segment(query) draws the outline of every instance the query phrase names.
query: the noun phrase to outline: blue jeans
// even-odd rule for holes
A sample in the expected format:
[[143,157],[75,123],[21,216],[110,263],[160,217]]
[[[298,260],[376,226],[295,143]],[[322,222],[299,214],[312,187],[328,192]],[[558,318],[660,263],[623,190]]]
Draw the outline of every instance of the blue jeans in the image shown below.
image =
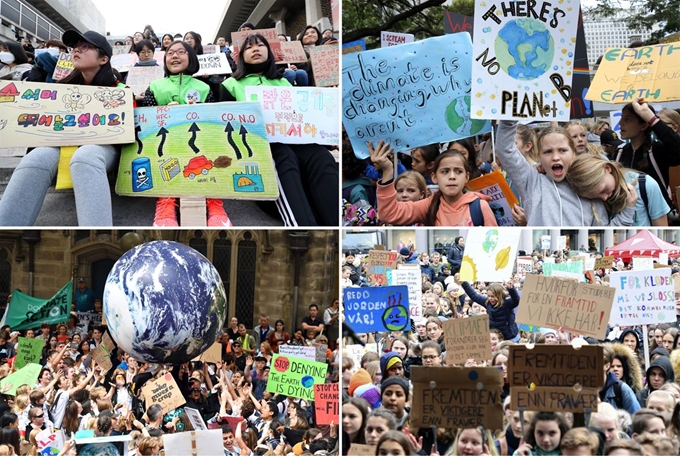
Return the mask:
[[309,79],[306,71],[298,69],[299,70],[285,69],[283,76],[291,85],[304,86],[309,86]]

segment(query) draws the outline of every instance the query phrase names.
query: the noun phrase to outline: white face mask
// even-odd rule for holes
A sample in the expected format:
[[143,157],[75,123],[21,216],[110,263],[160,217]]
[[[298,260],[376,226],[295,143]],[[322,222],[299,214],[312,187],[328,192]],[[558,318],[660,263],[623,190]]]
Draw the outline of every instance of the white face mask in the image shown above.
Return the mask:
[[0,51],[0,62],[4,63],[5,64],[9,64],[14,63],[15,59],[14,55],[10,52],[6,51],[2,51],[1,53]]

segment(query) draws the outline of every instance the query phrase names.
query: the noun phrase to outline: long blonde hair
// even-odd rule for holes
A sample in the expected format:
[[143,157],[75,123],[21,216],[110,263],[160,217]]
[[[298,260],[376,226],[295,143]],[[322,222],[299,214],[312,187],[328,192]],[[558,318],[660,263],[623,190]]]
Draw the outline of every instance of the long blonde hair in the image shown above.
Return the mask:
[[566,178],[573,189],[579,196],[587,197],[585,191],[595,188],[602,182],[608,169],[615,179],[616,185],[612,194],[604,203],[610,216],[620,213],[626,207],[627,191],[627,183],[625,179],[625,169],[618,163],[609,161],[600,155],[582,154],[576,157],[572,163],[567,174]]
[[523,124],[519,124],[517,127],[516,134],[521,142],[525,145],[531,142],[531,148],[525,153],[523,152],[525,159],[532,165],[539,162],[538,141],[536,133],[534,129]]
[[463,428],[459,429],[454,442],[452,446],[448,450],[445,454],[450,455],[458,456],[458,444],[461,436],[464,430],[471,429],[477,430],[480,434],[482,442],[482,445],[487,445],[490,456],[498,456],[495,443],[492,435],[490,431],[484,429],[482,426],[474,428]]

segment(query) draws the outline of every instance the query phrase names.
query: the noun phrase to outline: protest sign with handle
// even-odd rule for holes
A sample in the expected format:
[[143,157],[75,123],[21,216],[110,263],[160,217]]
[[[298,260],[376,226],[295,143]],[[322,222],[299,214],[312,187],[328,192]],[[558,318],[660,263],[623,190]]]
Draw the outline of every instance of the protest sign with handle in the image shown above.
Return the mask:
[[446,351],[446,364],[450,366],[456,364],[464,364],[469,358],[479,362],[491,359],[492,355],[492,350],[489,332],[489,315],[479,315],[461,319],[450,319],[442,323],[443,327],[446,347],[456,347]]
[[545,0],[528,3],[509,2],[502,10],[496,3],[487,4],[484,0],[476,0],[474,22],[475,35],[472,72],[472,118],[479,119],[569,120],[572,91],[571,86],[579,8],[579,0],[564,0],[558,5]]
[[203,418],[198,410],[193,408],[187,407],[183,407],[186,414],[194,429],[195,430],[208,430],[207,426]]
[[340,400],[339,391],[339,383],[314,384],[315,423],[319,425],[329,425],[332,423],[339,423],[339,404]]
[[328,366],[327,364],[276,354],[274,354],[272,358],[271,368],[266,390],[273,393],[277,393],[281,395],[297,397],[310,401],[314,401],[314,385],[324,383]]
[[344,295],[344,310],[345,322],[357,333],[393,331],[402,331],[409,327],[409,315],[408,288],[404,286],[387,286],[382,287],[345,288],[343,291]]
[[163,376],[145,383],[141,390],[146,400],[146,404],[147,410],[152,404],[157,404],[161,405],[164,414],[185,404],[186,400],[181,393],[178,386],[173,378],[172,374],[168,373]]
[[32,363],[40,363],[43,348],[45,344],[45,340],[32,338],[18,337],[17,352],[14,367],[16,369],[20,369],[25,366]]
[[163,443],[166,450],[166,454],[169,454],[168,449],[171,449],[171,454],[198,456],[215,456],[217,448],[221,454],[223,446],[222,435],[222,431],[218,429],[214,430],[201,430],[175,433],[163,435]]
[[517,322],[547,328],[562,329],[566,331],[581,335],[604,339],[616,291],[613,287],[596,286],[559,278],[536,275],[528,275],[525,279],[519,306],[516,318]]

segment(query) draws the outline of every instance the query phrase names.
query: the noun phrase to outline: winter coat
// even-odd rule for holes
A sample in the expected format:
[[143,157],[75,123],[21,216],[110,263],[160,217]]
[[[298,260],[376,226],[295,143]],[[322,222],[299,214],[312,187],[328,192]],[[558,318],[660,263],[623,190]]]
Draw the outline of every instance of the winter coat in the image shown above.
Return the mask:
[[[665,379],[665,383],[675,382],[675,374],[669,357],[661,356],[652,362],[646,372],[646,378],[649,378],[650,371],[653,367],[657,367],[661,368],[664,372],[666,377]],[[651,391],[655,391],[654,390],[649,383],[644,389],[637,393],[637,398],[640,405],[646,404],[647,399]]]
[[611,347],[616,357],[625,361],[624,365],[627,364],[627,374],[623,380],[628,384],[635,394],[643,389],[642,374],[642,369],[637,355],[627,346],[620,343],[612,343]]
[[454,244],[450,249],[448,253],[448,261],[450,262],[452,269],[452,274],[454,273],[453,271],[458,271],[460,268],[464,254],[464,247],[457,244]]
[[489,297],[476,292],[468,282],[462,282],[462,286],[467,296],[473,301],[486,307],[490,322],[490,328],[494,328],[500,330],[505,340],[512,340],[518,335],[518,328],[515,322],[515,312],[513,311],[519,304],[520,298],[517,290],[513,287],[508,289],[509,296],[504,299],[501,307],[495,307],[487,302]]
[[[628,385],[628,384],[622,381],[621,385],[622,405],[625,410],[632,415],[640,408],[640,404],[635,394]],[[616,394],[614,389],[614,385],[618,380],[615,374],[610,372],[607,375],[606,381],[604,386],[600,392],[600,398],[602,402],[606,402],[613,406],[616,410],[617,406],[616,399]]]

